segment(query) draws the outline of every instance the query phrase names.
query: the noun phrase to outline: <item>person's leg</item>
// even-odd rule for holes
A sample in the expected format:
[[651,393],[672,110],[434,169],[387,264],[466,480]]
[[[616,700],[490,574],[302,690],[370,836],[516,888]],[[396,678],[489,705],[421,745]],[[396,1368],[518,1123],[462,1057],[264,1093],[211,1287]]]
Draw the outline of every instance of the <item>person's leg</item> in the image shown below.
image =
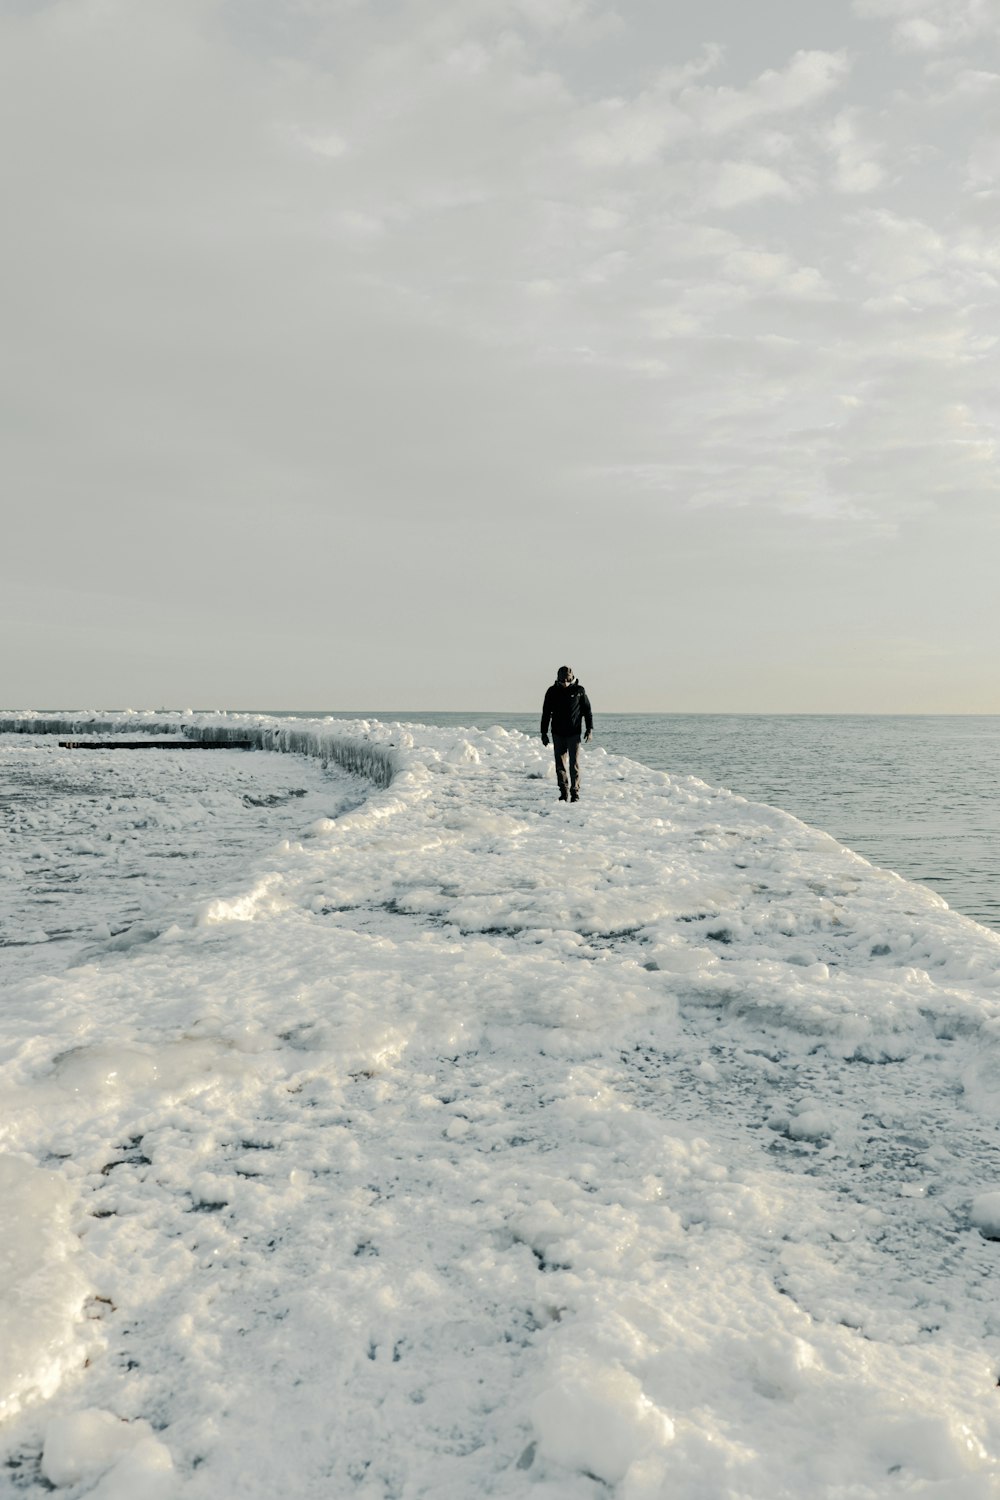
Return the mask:
[[568,795],[567,755],[569,747],[569,741],[553,733],[552,740],[556,773],[559,790],[560,800],[566,800]]
[[577,800],[579,796],[580,781],[579,753],[581,741],[579,737],[575,737],[567,742],[568,746],[569,774],[571,800]]

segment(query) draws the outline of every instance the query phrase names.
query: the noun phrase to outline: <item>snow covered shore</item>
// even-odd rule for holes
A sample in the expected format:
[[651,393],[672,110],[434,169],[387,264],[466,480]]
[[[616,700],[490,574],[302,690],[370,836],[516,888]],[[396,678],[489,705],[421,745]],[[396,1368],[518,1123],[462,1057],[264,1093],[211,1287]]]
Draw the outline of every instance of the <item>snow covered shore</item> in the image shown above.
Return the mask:
[[25,714],[0,720],[0,734],[150,732],[245,738],[367,774],[371,794],[341,816],[294,821],[279,846],[250,864],[239,892],[197,901],[142,943],[48,970],[6,989],[0,1058],[3,1203],[0,1493],[149,1499],[532,1496],[542,1500],[709,1500],[920,1495],[986,1500],[1000,1489],[1000,1317],[992,1291],[1000,1250],[1000,938],[781,812],[590,749],[579,806],[556,803],[549,752],[521,734],[356,722],[274,723],[235,715],[128,715],[65,719]]

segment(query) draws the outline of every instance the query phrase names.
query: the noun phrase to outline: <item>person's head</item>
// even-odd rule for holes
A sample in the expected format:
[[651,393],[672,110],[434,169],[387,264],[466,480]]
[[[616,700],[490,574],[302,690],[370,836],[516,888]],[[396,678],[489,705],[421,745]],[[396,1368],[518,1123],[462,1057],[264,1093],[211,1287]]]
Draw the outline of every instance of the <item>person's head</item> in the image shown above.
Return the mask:
[[562,666],[558,668],[557,677],[557,682],[563,686],[567,686],[574,682],[575,679],[573,671],[569,666]]

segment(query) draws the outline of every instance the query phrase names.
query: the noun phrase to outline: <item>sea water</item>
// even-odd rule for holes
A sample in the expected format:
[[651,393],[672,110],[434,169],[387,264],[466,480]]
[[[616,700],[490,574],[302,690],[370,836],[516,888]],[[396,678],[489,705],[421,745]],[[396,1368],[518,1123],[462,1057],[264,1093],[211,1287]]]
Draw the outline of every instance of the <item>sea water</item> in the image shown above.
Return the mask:
[[[595,744],[675,775],[689,775],[789,811],[881,866],[932,888],[956,910],[1000,931],[1000,801],[996,792],[1000,754],[1000,716],[713,715],[709,714],[602,714],[597,703]],[[502,726],[537,734],[539,716],[535,713],[380,711],[373,717],[441,725]]]

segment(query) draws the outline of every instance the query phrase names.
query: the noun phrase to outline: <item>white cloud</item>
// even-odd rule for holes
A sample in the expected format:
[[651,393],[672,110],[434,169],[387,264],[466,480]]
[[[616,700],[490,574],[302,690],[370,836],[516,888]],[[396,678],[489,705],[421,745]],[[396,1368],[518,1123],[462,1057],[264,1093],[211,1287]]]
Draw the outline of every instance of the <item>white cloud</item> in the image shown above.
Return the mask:
[[339,216],[339,222],[348,235],[364,239],[379,236],[385,232],[386,226],[385,221],[376,216],[352,210],[345,210]]
[[472,79],[477,79],[487,72],[492,60],[489,50],[480,43],[469,40],[451,49],[446,56],[446,64],[458,74],[463,74]]
[[940,0],[852,0],[852,8],[859,16],[869,19],[885,19],[896,20],[912,18],[929,12],[933,13],[940,4]]
[[994,194],[1000,181],[1000,141],[994,132],[990,131],[974,144],[971,149],[966,170],[966,183],[973,192],[984,191]]
[[656,160],[671,141],[676,141],[689,132],[691,123],[667,100],[653,96],[641,96],[633,101],[614,99],[602,101],[591,114],[588,126],[575,144],[575,151],[584,164],[598,168],[613,168],[621,166],[644,166]]
[[877,158],[879,148],[864,136],[861,124],[861,112],[856,109],[844,109],[839,112],[827,130],[827,140],[834,157],[834,183],[838,191],[848,194],[868,194],[880,187],[885,179],[885,173]]
[[919,52],[934,52],[940,50],[946,42],[946,33],[941,27],[922,17],[915,17],[901,22],[895,27],[894,36],[901,45]]
[[1000,36],[1000,14],[994,0],[853,0],[853,9],[861,18],[894,21],[892,33],[894,42],[901,50],[929,54],[960,46],[987,35]]
[[744,247],[727,253],[722,263],[722,269],[735,279],[753,282],[773,283],[788,277],[792,269],[790,260],[787,255],[758,248]]
[[596,28],[605,31],[615,29],[619,23],[614,12],[600,7],[587,0],[514,0],[512,11],[540,32],[585,31],[592,37]]
[[817,103],[843,84],[850,71],[847,52],[801,51],[796,53],[784,69],[766,71],[743,90],[730,87],[689,87],[681,90],[677,101],[708,133],[720,135],[745,126],[765,117],[805,109]]
[[308,152],[324,158],[335,160],[345,155],[349,148],[344,138],[334,132],[311,133],[300,125],[285,126],[282,131],[292,142]]
[[1000,88],[1000,73],[978,68],[962,68],[954,77],[954,90],[956,94],[967,97],[972,96],[982,97],[995,96]]
[[616,233],[625,230],[628,224],[628,216],[621,208],[610,207],[600,204],[594,204],[587,212],[586,219],[589,228],[604,234]]
[[[949,334],[949,345],[971,352],[984,336],[992,336],[993,321],[967,320],[967,309],[993,300],[1000,286],[1000,249],[994,239],[977,228],[953,229],[945,233],[922,220],[896,215],[883,209],[859,215],[856,221],[859,231],[852,256],[852,268],[870,287],[869,305],[918,309],[932,307],[950,308],[956,315]],[[922,341],[927,350],[941,349],[940,336],[927,329]]]
[[768,198],[794,199],[798,194],[786,178],[771,168],[756,162],[744,160],[728,160],[721,163],[703,192],[703,201],[707,206],[726,210],[740,207]]
[[[767,70],[742,90],[728,86],[710,87],[690,82],[715,68],[723,58],[721,48],[707,47],[695,64],[661,72],[654,88],[631,98],[614,97],[602,100],[590,109],[585,127],[575,144],[576,153],[585,164],[600,168],[647,166],[699,130],[712,138],[747,131],[774,116],[782,116],[814,106],[845,81],[849,68],[846,53],[798,52],[783,70]],[[791,137],[778,131],[761,131],[754,147],[758,154],[781,156],[791,150]]]
[[694,80],[705,76],[718,68],[724,60],[726,50],[717,43],[704,43],[698,56],[679,65],[662,70],[657,80],[658,88],[665,92],[674,92],[689,84]]
[[884,182],[885,173],[879,164],[869,159],[855,158],[849,155],[842,155],[838,161],[835,177],[836,185],[841,192],[855,194],[867,194],[877,189]]
[[857,15],[866,18],[894,18],[914,15],[927,9],[929,5],[933,5],[934,0],[852,0],[852,8]]
[[725,275],[741,285],[750,293],[763,292],[795,300],[828,300],[833,294],[833,289],[825,276],[815,267],[798,265],[786,254],[749,247],[729,252],[722,261],[721,268]]

